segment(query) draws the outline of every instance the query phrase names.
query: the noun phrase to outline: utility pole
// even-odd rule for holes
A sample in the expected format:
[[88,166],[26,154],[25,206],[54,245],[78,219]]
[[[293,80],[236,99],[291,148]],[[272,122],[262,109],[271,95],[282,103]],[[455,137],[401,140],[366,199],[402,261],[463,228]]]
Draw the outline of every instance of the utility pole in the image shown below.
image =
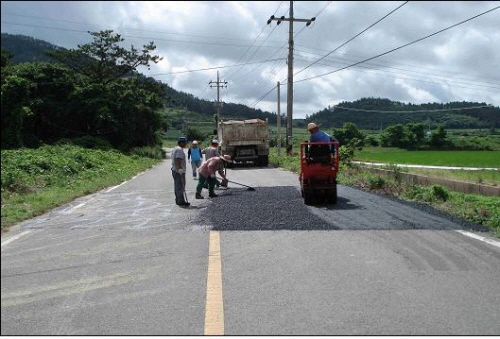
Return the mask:
[[293,103],[293,47],[294,43],[293,38],[293,22],[306,22],[306,26],[309,26],[316,18],[314,17],[310,19],[298,19],[293,17],[294,14],[293,9],[293,1],[290,1],[290,18],[286,18],[283,16],[279,18],[275,18],[273,14],[267,22],[268,25],[273,21],[277,21],[277,26],[283,21],[289,21],[289,39],[288,64],[288,72],[287,95],[287,136],[286,141],[288,155],[293,153],[292,127]]
[[[216,87],[217,87],[217,100],[216,104],[217,110],[216,129],[220,120],[220,110],[222,103],[221,105],[220,98],[220,93],[219,89],[224,87],[227,88],[227,82],[225,81],[220,81],[219,78],[219,73],[217,70],[217,80],[216,82],[210,81],[209,84],[211,88]],[[217,84],[213,86],[210,84],[214,83]]]
[[281,135],[280,131],[281,123],[280,102],[280,83],[278,80],[277,85],[277,144],[278,156],[281,156]]

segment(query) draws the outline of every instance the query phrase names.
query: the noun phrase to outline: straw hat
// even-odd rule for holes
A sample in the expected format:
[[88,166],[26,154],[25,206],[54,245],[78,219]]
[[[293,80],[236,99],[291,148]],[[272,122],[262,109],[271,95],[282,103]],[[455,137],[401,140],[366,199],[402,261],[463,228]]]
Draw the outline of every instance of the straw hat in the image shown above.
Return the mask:
[[227,162],[231,163],[234,161],[230,158],[232,157],[228,155],[224,155],[219,157],[221,158],[221,159]]
[[319,127],[314,123],[309,123],[307,127],[308,131],[311,131],[313,129]]

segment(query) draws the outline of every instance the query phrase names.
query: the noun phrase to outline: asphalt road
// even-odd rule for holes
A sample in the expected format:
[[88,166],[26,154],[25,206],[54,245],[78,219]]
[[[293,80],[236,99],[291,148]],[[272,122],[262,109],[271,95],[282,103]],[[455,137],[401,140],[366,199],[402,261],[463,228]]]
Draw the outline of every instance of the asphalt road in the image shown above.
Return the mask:
[[500,335],[500,243],[482,229],[423,207],[340,186],[338,205],[317,207],[303,205],[297,175],[279,169],[251,167],[228,169],[228,179],[254,187],[255,191],[230,183],[229,189],[216,191],[220,197],[201,200],[194,199],[196,181],[188,177],[186,190],[192,206],[184,208],[175,205],[169,160],[123,184],[76,200],[51,212],[18,225],[2,237],[1,258],[1,335],[204,335],[212,328],[216,334],[235,335]]

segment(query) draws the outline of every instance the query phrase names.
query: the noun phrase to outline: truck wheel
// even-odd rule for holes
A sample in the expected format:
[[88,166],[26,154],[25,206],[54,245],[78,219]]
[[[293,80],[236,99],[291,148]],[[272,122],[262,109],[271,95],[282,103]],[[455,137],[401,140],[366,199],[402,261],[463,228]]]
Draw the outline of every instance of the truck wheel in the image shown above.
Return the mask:
[[268,157],[267,155],[265,156],[258,156],[258,166],[265,167],[269,166],[268,165]]

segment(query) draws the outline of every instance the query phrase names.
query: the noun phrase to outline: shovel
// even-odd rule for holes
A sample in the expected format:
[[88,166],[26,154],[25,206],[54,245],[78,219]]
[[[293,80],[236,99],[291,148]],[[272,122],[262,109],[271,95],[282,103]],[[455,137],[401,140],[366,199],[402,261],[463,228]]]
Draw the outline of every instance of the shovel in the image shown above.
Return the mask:
[[247,185],[236,182],[226,179],[229,182],[242,186],[247,187],[247,190],[250,191],[255,191],[255,188],[252,187]]

